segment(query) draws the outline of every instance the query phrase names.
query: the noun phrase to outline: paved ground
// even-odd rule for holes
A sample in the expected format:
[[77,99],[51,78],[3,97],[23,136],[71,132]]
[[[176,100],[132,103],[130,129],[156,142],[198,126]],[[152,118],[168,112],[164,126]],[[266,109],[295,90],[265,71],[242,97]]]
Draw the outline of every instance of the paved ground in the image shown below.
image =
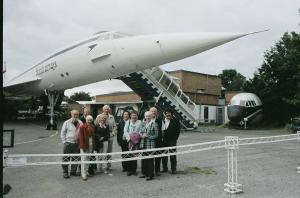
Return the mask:
[[[226,151],[222,149],[183,155],[178,156],[178,168],[179,172],[176,176],[166,173],[151,181],[146,181],[135,176],[126,176],[122,171],[120,163],[113,164],[113,170],[111,175],[100,173],[91,178],[85,182],[78,177],[73,177],[67,180],[63,179],[61,166],[57,165],[46,166],[9,168],[5,170],[3,181],[11,185],[12,189],[5,197],[10,198],[14,197],[31,198],[51,198],[55,197],[62,198],[74,198],[78,197],[82,198],[111,197],[119,198],[133,197],[137,198],[150,197],[198,198],[199,197],[244,197],[242,198],[265,197],[280,198],[285,197],[294,198],[299,197],[300,193],[300,174],[296,174],[296,167],[300,165],[300,142],[294,141],[246,146],[241,147],[238,152],[239,178],[239,182],[243,184],[244,193],[232,196],[225,193],[223,185],[227,181],[226,155]],[[8,129],[13,128],[16,130],[15,139],[16,146],[8,151],[12,154],[47,153],[61,153],[62,147],[58,134],[54,131],[46,131],[43,124],[20,121],[16,123],[5,123],[3,128]],[[286,134],[286,130],[252,130],[248,131],[238,130],[231,130],[219,128],[214,129],[210,128],[208,133],[190,132],[182,132],[179,139],[179,145],[225,139],[223,137],[227,135],[237,135],[240,137],[251,137]],[[120,148],[114,143],[114,151],[120,151]],[[190,167],[200,168],[196,171]],[[137,168],[140,172],[140,161]]]

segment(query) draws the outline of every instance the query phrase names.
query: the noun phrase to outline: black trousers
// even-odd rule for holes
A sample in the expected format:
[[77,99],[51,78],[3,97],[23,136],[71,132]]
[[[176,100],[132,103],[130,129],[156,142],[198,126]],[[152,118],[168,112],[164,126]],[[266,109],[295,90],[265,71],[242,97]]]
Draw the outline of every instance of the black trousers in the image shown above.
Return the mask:
[[[176,155],[172,155],[171,157],[170,155],[171,169],[172,171],[176,171],[177,164],[177,160]],[[162,160],[163,170],[168,170],[168,157],[166,156],[167,157],[162,157]],[[176,146],[177,143],[175,142],[163,142],[164,147],[167,147]],[[169,153],[173,153],[176,152],[176,149],[169,149]]]
[[[136,173],[137,167],[137,160],[130,160],[132,161],[127,161],[127,165],[128,169],[127,171],[131,173]],[[132,155],[128,155],[128,157],[135,157],[135,154],[130,154]]]
[[[153,178],[154,176],[154,159],[152,158],[148,159],[142,159],[141,163],[142,173],[144,175],[147,177],[149,177]],[[143,153],[143,156],[147,156],[150,154],[148,153]]]
[[[90,164],[88,169],[88,173],[90,174],[94,174],[94,171],[97,170],[97,164]],[[96,161],[96,156],[91,156],[90,159],[90,161]]]
[[[73,143],[65,142],[63,148],[63,154],[72,154],[79,153],[79,148],[77,143]],[[80,157],[76,157],[66,156],[67,157],[63,157],[62,160],[63,162],[74,161],[80,161]],[[77,171],[78,164],[72,164],[71,167],[71,171],[72,173],[76,173],[76,169]],[[67,164],[63,164],[62,167],[64,173],[68,173],[68,169],[69,165]]]
[[[159,173],[160,171],[162,157],[156,157],[158,158],[154,158],[155,164],[155,173]],[[163,147],[163,143],[161,141],[157,141],[156,144],[156,148],[161,148]],[[158,154],[159,154],[162,152],[160,151],[155,152]]]
[[[129,165],[127,164],[130,164],[129,161],[124,161],[123,160],[122,165],[123,170],[128,171],[129,171]],[[122,145],[121,143],[121,148],[122,152],[129,151],[128,146],[126,145]],[[121,156],[123,158],[128,158],[129,157],[128,154],[124,155],[123,153]]]
[[[127,171],[130,173],[136,173],[137,167],[137,160],[130,160],[132,161],[127,161],[127,165],[128,169]],[[137,155],[135,154],[130,154],[129,153],[128,158],[134,157]],[[135,145],[132,150],[136,150],[137,149],[137,145]],[[127,148],[128,150],[128,145]]]

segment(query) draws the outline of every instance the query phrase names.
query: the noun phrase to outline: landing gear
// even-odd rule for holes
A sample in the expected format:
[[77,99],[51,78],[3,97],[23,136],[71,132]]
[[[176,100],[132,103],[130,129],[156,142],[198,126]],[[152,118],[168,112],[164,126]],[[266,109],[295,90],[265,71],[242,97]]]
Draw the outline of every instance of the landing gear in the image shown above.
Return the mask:
[[46,130],[51,130],[52,127],[52,130],[57,130],[57,125],[55,121],[54,120],[54,108],[59,96],[59,92],[53,91],[51,91],[45,90],[45,93],[48,97],[50,109],[49,115],[50,117],[50,119],[46,127]]

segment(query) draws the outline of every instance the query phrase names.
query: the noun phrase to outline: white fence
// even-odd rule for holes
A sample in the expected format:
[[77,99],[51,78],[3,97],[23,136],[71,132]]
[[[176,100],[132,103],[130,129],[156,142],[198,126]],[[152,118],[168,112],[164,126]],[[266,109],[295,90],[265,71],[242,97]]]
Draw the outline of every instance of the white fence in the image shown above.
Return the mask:
[[[216,149],[227,149],[227,162],[228,174],[227,183],[224,184],[225,188],[224,191],[234,194],[243,192],[242,185],[238,183],[237,172],[238,174],[237,151],[240,146],[278,142],[294,140],[300,140],[300,130],[296,134],[249,138],[239,138],[236,136],[226,136],[224,140],[215,141],[169,147],[159,148],[144,150],[139,150],[123,152],[103,153],[75,154],[9,154],[5,150],[3,157],[3,166],[6,167],[32,166],[47,165],[76,164],[95,164],[110,163],[126,161],[160,157],[185,154]],[[86,161],[84,156],[95,156],[92,161]],[[63,162],[62,157],[71,157],[72,161]],[[300,167],[297,167],[298,173],[300,173]]]

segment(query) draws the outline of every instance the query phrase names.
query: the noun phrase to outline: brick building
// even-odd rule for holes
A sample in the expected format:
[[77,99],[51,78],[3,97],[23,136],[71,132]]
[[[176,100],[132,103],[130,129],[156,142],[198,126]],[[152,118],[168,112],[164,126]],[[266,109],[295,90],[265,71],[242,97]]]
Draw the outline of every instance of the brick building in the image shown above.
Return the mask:
[[[221,88],[221,79],[217,77],[219,76],[194,72],[182,70],[178,70],[174,71],[168,72],[175,80],[179,85],[182,90],[199,108],[199,114],[198,123],[224,123],[224,104],[220,104]],[[133,109],[138,110],[142,107],[143,103],[140,96],[139,96],[132,91],[128,92],[117,92],[108,94],[100,95],[95,95],[95,101],[86,103],[84,105],[91,109],[93,116],[99,114],[104,104],[110,104],[113,114],[120,116],[122,110],[128,107],[132,107]],[[146,101],[151,103],[155,101]]]
[[97,95],[94,97],[94,101],[78,101],[78,103],[89,109],[90,109],[91,112],[93,117],[95,117],[102,112],[102,107],[106,104],[110,105],[113,114],[117,114],[117,116],[121,116],[122,112],[117,110],[124,109],[129,106],[136,110],[138,110],[141,106],[143,102],[140,97],[133,92],[134,91],[130,91],[128,92],[117,92],[106,94],[101,95]]
[[130,103],[134,102],[139,103],[141,102],[141,98],[136,94],[132,91],[128,92],[119,92],[107,94],[101,95],[96,95],[95,97],[95,101],[97,102],[108,103],[121,102]]
[[179,79],[179,84],[184,93],[186,93],[190,98],[192,100],[197,104],[200,105],[219,105],[219,100],[221,93],[221,80],[218,76],[214,75],[199,73],[189,71],[181,70],[175,70],[177,71],[173,71],[169,72],[169,74]]
[[[199,73],[189,71],[181,70],[174,71],[168,72],[171,76],[175,77],[179,83],[180,87],[186,95],[187,94],[190,98],[190,99],[198,105],[219,105],[219,100],[221,93],[221,80],[218,76],[214,75]],[[118,92],[114,93],[94,96],[97,103],[109,103],[109,104],[117,102],[118,103],[131,103],[138,102],[138,103],[142,102],[140,97],[133,92]]]

